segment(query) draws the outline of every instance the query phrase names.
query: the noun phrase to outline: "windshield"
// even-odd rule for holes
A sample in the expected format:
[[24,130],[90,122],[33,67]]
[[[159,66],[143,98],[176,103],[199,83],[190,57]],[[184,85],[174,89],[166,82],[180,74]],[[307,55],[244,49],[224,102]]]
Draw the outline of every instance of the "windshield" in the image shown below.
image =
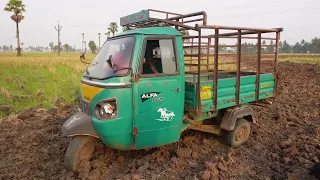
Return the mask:
[[[129,70],[130,63],[132,54],[133,53],[134,37],[124,37],[122,38],[117,39],[113,39],[106,41],[106,42],[87,70],[86,75],[92,78],[95,78],[102,79],[114,76],[126,74]],[[119,67],[121,69],[116,71],[115,71],[108,65],[107,61],[110,55],[112,56],[113,64]]]

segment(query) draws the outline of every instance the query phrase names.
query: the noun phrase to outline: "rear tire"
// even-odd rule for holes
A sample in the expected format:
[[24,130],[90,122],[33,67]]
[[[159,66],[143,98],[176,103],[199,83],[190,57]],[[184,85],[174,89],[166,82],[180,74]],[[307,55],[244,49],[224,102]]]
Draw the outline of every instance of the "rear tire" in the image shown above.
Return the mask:
[[69,145],[65,155],[64,162],[65,167],[67,170],[76,171],[77,168],[81,160],[82,161],[89,161],[91,158],[93,154],[95,147],[96,142],[96,138],[89,136],[74,136],[69,144]]
[[248,139],[251,133],[251,124],[250,122],[242,118],[237,120],[235,126],[234,130],[230,131],[229,130],[225,136],[226,143],[232,147],[236,148],[240,146],[245,143]]

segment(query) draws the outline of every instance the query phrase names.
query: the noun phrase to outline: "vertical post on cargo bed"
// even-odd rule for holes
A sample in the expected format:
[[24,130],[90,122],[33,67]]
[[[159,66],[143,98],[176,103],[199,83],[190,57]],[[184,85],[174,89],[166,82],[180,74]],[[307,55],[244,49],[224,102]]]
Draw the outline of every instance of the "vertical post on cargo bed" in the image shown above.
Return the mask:
[[[193,48],[194,44],[194,39],[192,36],[191,41],[191,47],[192,45],[191,50],[191,54],[193,55],[194,46]],[[193,56],[191,56],[191,64],[193,64]],[[192,66],[190,66],[190,71],[192,71]],[[195,82],[195,81],[194,80],[194,82]]]
[[207,63],[206,70],[210,69],[209,68],[210,52],[210,50],[211,38],[208,38],[208,42],[207,51]]
[[278,32],[280,31],[276,32],[276,45],[275,58],[274,71],[273,76],[274,74],[274,83],[275,81],[274,88],[274,97],[278,96],[277,95],[277,74],[278,62],[278,58],[279,48],[278,50],[280,36],[280,32]]
[[259,31],[258,34],[258,44],[257,51],[258,49],[257,56],[257,64],[256,79],[256,92],[255,101],[258,102],[259,100],[259,96],[260,80],[260,70],[261,54],[261,31]]
[[200,73],[201,67],[200,63],[201,55],[201,28],[199,28],[198,31],[198,73],[197,82],[198,80],[197,85],[197,105],[198,103],[197,113],[201,113],[202,112],[201,107],[202,109],[201,105],[200,90]]
[[215,29],[215,41],[214,48],[215,52],[214,61],[214,76],[213,80],[214,80],[213,86],[214,86],[213,98],[213,102],[214,110],[212,111],[216,112],[217,110],[217,94],[218,78],[218,61],[219,45],[219,29],[217,29],[219,28]]
[[241,64],[241,30],[238,30],[237,47],[237,68],[236,85],[236,98],[235,96],[236,101],[236,105],[239,105],[240,91],[240,80],[241,66],[240,68]]

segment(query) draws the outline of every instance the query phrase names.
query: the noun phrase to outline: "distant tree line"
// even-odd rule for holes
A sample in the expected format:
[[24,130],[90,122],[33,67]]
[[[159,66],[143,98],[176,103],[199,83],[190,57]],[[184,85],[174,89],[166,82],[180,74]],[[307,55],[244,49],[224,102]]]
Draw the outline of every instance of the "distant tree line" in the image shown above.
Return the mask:
[[[21,50],[23,52],[54,52],[52,53],[58,52],[58,45],[53,45],[53,42],[51,47],[50,45],[52,44],[50,42],[49,46],[43,47],[45,46],[33,46],[23,47],[22,45]],[[67,44],[66,44],[60,47],[62,51],[69,53],[67,52],[79,52],[82,50],[80,49],[76,49],[76,46],[73,46],[73,47]],[[0,52],[12,52],[17,51],[17,48],[13,48],[13,46],[12,45],[8,46],[6,45],[2,45],[4,46],[0,46]]]
[[280,42],[279,43],[279,52],[284,53],[291,53],[289,52],[298,53],[320,53],[320,38],[314,37],[310,42],[304,41],[306,40],[301,40],[301,42],[297,42],[293,45],[288,44],[286,41]]

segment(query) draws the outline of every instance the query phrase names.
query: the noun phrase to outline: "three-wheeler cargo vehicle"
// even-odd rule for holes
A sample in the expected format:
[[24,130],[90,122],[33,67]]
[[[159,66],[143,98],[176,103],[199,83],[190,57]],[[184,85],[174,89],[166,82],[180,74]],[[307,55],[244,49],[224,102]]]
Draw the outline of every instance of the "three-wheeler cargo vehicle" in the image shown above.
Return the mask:
[[[232,147],[237,147],[244,143],[248,140],[254,122],[253,109],[250,104],[257,103],[269,98],[275,98],[277,91],[277,76],[278,44],[282,28],[265,29],[211,25],[207,25],[207,12],[198,12],[184,15],[180,14],[148,9],[120,18],[120,25],[128,30],[108,38],[95,58],[86,69],[81,80],[79,95],[79,111],[68,119],[62,126],[63,135],[73,136],[65,155],[65,167],[70,170],[76,170],[79,161],[89,160],[92,156],[97,138],[107,147],[122,150],[134,150],[155,147],[172,143],[178,142],[183,131],[190,129],[221,135],[225,137],[226,143]],[[276,42],[272,45],[265,45],[261,40],[271,40]],[[255,40],[255,43],[245,43],[247,40]],[[203,32],[211,32],[206,36]],[[255,51],[247,52],[248,48]],[[272,51],[265,52],[267,48]],[[268,67],[262,68],[262,64]],[[265,33],[269,35],[262,37]]]

